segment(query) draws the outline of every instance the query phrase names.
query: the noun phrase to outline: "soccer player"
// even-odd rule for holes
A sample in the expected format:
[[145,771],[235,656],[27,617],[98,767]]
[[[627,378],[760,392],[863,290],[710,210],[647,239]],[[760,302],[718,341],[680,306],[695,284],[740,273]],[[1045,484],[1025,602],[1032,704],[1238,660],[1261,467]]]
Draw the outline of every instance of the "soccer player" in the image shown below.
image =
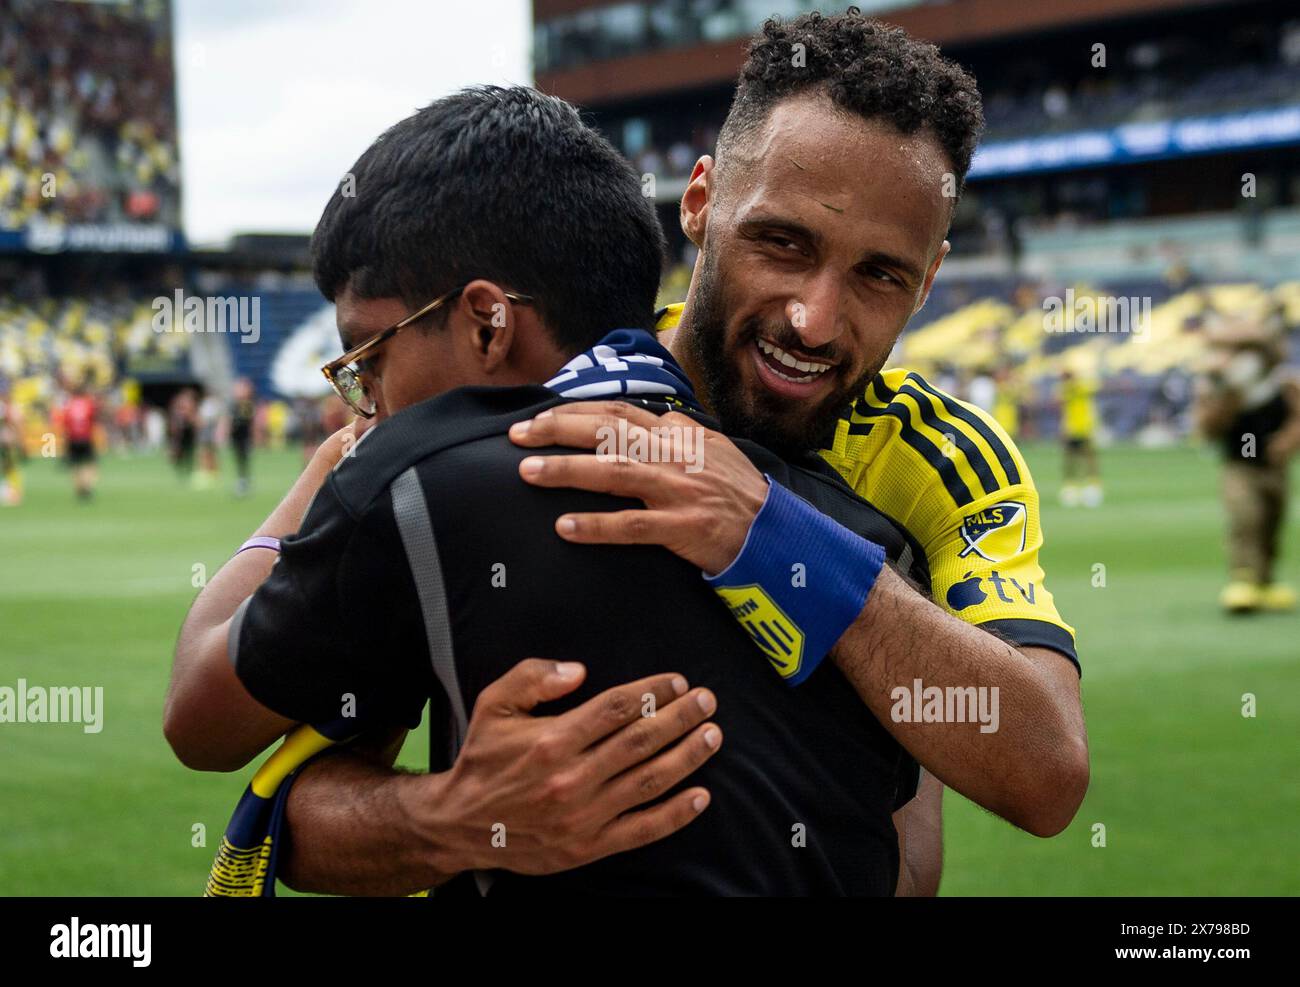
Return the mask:
[[[355,711],[364,722],[411,726],[431,699],[435,767],[488,757],[475,738],[493,716],[492,684],[528,655],[593,656],[584,686],[562,701],[566,707],[655,670],[671,652],[686,674],[717,691],[639,696],[640,728],[622,742],[601,742],[611,710],[598,707],[571,750],[554,737],[537,741],[538,758],[564,761],[568,789],[613,779],[608,803],[621,812],[658,797],[694,769],[696,784],[663,803],[682,820],[697,819],[665,840],[609,857],[608,830],[642,830],[579,803],[568,823],[588,838],[597,863],[546,876],[490,875],[497,893],[894,893],[900,853],[891,817],[916,789],[916,766],[836,672],[811,676],[792,692],[756,658],[746,618],[759,614],[765,632],[790,642],[792,670],[810,674],[846,621],[857,615],[887,557],[907,576],[924,577],[924,558],[902,529],[853,495],[828,466],[812,456],[798,469],[750,442],[723,450],[773,478],[761,497],[769,526],[755,525],[750,554],[711,590],[695,567],[660,549],[569,545],[552,532],[557,511],[631,506],[627,499],[533,488],[518,479],[527,452],[509,443],[506,429],[572,396],[621,396],[699,414],[690,383],[651,334],[663,235],[629,165],[564,102],[524,89],[484,89],[443,99],[390,129],[352,168],[370,197],[333,196],[314,237],[314,274],[335,303],[346,353],[325,371],[357,413],[386,416],[327,477],[275,567],[264,536],[204,587],[178,641],[167,734],[189,763],[222,765],[246,760],[296,721],[321,722]],[[474,870],[553,870],[539,839],[556,807],[559,789],[541,795],[529,814],[499,815],[490,792],[480,792],[474,818],[439,833]],[[827,587],[806,596],[790,592],[787,523],[801,531],[796,555]],[[680,724],[690,731],[658,774],[634,767]],[[485,783],[509,795],[514,776],[502,770]],[[408,871],[407,891],[443,881]],[[476,197],[460,186],[467,176],[492,194]],[[466,891],[489,884],[483,874],[457,882]],[[424,249],[438,241],[458,244],[454,253]],[[546,243],[520,234],[546,228]]]
[[229,422],[229,432],[231,447],[235,457],[237,478],[235,491],[238,496],[245,496],[251,488],[251,476],[250,465],[256,408],[252,382],[246,378],[240,378],[233,384]]
[[1102,503],[1103,495],[1095,446],[1095,435],[1098,422],[1095,400],[1097,389],[1095,382],[1080,377],[1067,368],[1062,374],[1060,383],[1061,421],[1060,428],[1064,451],[1064,482],[1061,492],[1062,503],[1068,507],[1078,506],[1097,507]]
[[193,474],[195,449],[198,430],[198,399],[196,390],[187,387],[180,390],[172,397],[168,407],[168,436],[170,457],[180,480],[190,479]]
[[1017,378],[1017,371],[1011,367],[1001,367],[996,370],[994,375],[996,390],[992,413],[999,425],[1013,439],[1019,434],[1020,428],[1021,405],[1024,397],[1023,385]]
[[197,410],[197,434],[198,466],[193,475],[193,485],[195,489],[205,490],[210,488],[216,483],[219,469],[218,447],[220,443],[224,414],[224,404],[220,396],[215,393],[207,393],[199,400]]
[[67,463],[72,470],[75,494],[79,500],[88,501],[93,497],[97,480],[95,429],[99,414],[98,404],[90,393],[83,378],[73,385],[71,395],[62,408],[61,418],[66,450]]
[[1197,385],[1196,419],[1201,432],[1219,446],[1223,457],[1222,498],[1228,525],[1229,581],[1220,594],[1220,605],[1230,613],[1248,613],[1259,610],[1285,611],[1295,608],[1296,596],[1292,587],[1274,581],[1288,496],[1288,462],[1300,445],[1300,385],[1285,367],[1285,337],[1280,325],[1240,319],[1219,321],[1206,328],[1211,346],[1206,368]]
[[[861,618],[868,640],[842,641],[834,659],[889,730],[933,754],[935,765],[956,788],[1036,833],[1054,833],[1069,819],[1087,783],[1087,761],[1072,633],[1057,613],[1043,582],[1037,495],[1027,468],[1011,441],[992,421],[902,369],[875,374],[907,320],[921,306],[947,246],[943,239],[953,204],[941,190],[968,165],[978,126],[978,96],[972,83],[925,46],[852,15],[769,25],[752,50],[717,158],[701,159],[683,202],[683,226],[702,249],[686,304],[666,312],[660,327],[680,326],[671,346],[723,423],[796,451],[814,448],[872,502],[894,516],[925,546],[935,607],[915,593],[874,593]],[[402,846],[405,867],[428,867],[427,833],[410,827],[414,808],[392,794],[415,786],[359,759],[329,758],[309,767],[289,798],[294,879],[320,890],[383,889],[384,847]],[[568,455],[530,476],[548,484],[622,488],[651,504],[650,512],[577,516],[565,539],[663,542],[690,559],[700,549],[725,558],[747,529],[728,510],[751,497],[714,473],[712,458],[693,476],[663,477],[664,464],[637,469]],[[949,682],[1000,681],[1019,697],[1018,730],[972,739],[951,726],[895,724],[879,701],[919,657],[924,672]],[[595,445],[594,426],[631,413],[622,405],[590,410],[575,405],[512,435],[520,443]],[[796,41],[829,55],[817,68],[790,69],[787,52]],[[367,807],[369,826],[354,825],[358,803]],[[1037,735],[1032,752],[1014,742]],[[906,86],[892,76],[907,65]]]

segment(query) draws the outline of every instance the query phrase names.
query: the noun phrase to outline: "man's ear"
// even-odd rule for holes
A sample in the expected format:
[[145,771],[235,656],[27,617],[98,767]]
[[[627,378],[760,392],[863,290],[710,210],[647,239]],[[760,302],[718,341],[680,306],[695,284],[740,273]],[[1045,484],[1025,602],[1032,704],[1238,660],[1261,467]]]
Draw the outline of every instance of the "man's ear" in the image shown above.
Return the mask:
[[921,294],[913,311],[912,316],[921,310],[928,299],[934,280],[941,266],[943,260],[947,255],[951,248],[950,242],[945,239],[941,245],[932,264],[926,274]]
[[680,222],[683,232],[696,247],[702,248],[706,232],[710,200],[713,193],[713,174],[715,167],[715,161],[710,155],[704,155],[697,160],[680,204]]
[[485,374],[491,374],[506,365],[515,341],[516,320],[512,305],[498,285],[480,278],[469,283],[459,297],[457,307],[461,316],[459,332],[464,335],[462,341]]

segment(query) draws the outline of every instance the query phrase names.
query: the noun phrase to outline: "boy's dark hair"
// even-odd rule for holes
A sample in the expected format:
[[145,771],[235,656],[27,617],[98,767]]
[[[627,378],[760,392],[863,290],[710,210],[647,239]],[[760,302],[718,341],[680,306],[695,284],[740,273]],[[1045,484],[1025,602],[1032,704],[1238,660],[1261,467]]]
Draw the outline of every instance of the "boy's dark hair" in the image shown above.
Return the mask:
[[318,287],[330,301],[346,286],[362,298],[399,297],[414,309],[470,280],[481,277],[532,297],[553,339],[568,353],[586,349],[614,328],[650,328],[665,250],[663,231],[631,165],[565,101],[525,87],[473,87],[436,101],[388,129],[361,156],[328,203],[312,238],[313,273]]
[[843,14],[824,16],[816,11],[783,23],[779,18],[769,19],[749,48],[732,104],[718,141],[720,152],[744,139],[765,121],[776,104],[786,98],[809,91],[824,91],[835,105],[865,118],[886,120],[905,135],[927,128],[937,139],[952,164],[960,193],[983,126],[982,102],[974,78],[954,62],[943,57],[934,45],[914,39],[903,30],[863,16],[855,6]]

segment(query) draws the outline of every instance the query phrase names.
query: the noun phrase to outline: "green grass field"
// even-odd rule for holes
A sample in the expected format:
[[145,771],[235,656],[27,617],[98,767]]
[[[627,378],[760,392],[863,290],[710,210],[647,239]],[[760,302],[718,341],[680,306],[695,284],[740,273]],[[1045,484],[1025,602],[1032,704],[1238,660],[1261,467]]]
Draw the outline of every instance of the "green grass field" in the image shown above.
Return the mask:
[[[1300,894],[1300,615],[1225,618],[1214,605],[1223,567],[1214,459],[1204,451],[1113,448],[1103,455],[1108,500],[1102,510],[1065,510],[1054,505],[1060,467],[1055,447],[1030,445],[1026,450],[1044,498],[1048,584],[1078,634],[1093,764],[1091,790],[1072,827],[1052,841],[1028,837],[950,792],[946,801],[945,894],[1155,895]],[[105,459],[99,498],[92,504],[74,503],[69,475],[48,460],[29,463],[25,505],[0,511],[0,685],[104,686],[103,732],[87,735],[78,724],[0,724],[0,895],[192,895],[200,893],[215,845],[248,775],[201,775],[177,764],[160,734],[161,708],[175,635],[192,596],[195,564],[212,574],[271,507],[294,475],[299,457],[286,451],[258,457],[256,495],[237,501],[226,488],[197,493],[181,486],[160,459]],[[1289,531],[1284,574],[1300,584],[1300,523]],[[424,738],[407,745],[406,762],[419,767]],[[1257,717],[1241,716],[1244,693],[1257,696]],[[1104,823],[1107,846],[1093,847],[1093,826]],[[1092,586],[1097,563],[1105,566],[1106,586]],[[197,824],[206,827],[206,847],[193,847]]]

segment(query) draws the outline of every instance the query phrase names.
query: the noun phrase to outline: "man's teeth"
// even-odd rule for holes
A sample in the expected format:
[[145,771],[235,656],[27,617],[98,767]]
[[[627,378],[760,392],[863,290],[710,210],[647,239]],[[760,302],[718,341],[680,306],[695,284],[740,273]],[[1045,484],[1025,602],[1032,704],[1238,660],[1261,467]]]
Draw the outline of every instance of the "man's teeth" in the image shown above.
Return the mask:
[[809,381],[830,369],[830,365],[817,363],[812,363],[798,360],[790,354],[762,338],[758,338],[756,342],[760,351],[785,366],[803,372],[804,376],[795,377],[784,374],[771,367],[773,373],[785,380],[800,383]]

